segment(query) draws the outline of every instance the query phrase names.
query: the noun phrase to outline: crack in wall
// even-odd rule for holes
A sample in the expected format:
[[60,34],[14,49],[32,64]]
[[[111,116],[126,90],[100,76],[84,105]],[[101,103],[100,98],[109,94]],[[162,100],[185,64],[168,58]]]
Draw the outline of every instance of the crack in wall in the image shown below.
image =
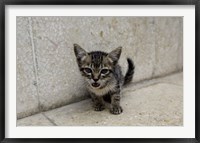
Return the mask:
[[37,93],[37,97],[38,103],[39,113],[41,110],[41,105],[39,97],[38,81],[38,66],[36,54],[36,49],[33,36],[32,20],[32,18],[30,17],[28,17],[29,27],[29,32],[31,44],[32,50],[33,59],[33,63],[34,69],[33,67],[34,71],[35,77],[36,82],[35,80],[33,84],[36,86]]

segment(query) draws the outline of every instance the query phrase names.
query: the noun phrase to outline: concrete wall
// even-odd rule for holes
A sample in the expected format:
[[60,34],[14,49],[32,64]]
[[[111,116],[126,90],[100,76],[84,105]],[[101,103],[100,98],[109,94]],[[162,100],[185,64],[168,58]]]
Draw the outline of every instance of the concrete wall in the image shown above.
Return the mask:
[[80,45],[88,51],[95,50],[102,50],[108,52],[119,46],[123,47],[122,53],[120,61],[124,74],[127,67],[126,57],[130,57],[134,60],[136,67],[135,75],[133,82],[137,82],[159,76],[163,76],[176,71],[182,70],[183,66],[183,17],[17,17],[17,117],[22,118],[29,115],[61,106],[84,99],[87,95],[78,69],[73,51],[73,43],[76,43]]

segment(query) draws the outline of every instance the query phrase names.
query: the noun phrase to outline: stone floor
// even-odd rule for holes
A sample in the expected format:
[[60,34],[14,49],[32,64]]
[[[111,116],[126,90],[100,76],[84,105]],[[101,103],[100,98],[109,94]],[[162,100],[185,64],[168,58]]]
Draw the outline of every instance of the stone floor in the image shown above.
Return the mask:
[[131,84],[124,88],[122,92],[122,97],[121,104],[124,110],[122,114],[118,115],[114,115],[110,114],[109,109],[109,104],[104,111],[99,112],[93,111],[91,99],[86,100],[49,111],[38,114],[21,119],[17,121],[17,126],[182,126],[183,124],[183,72],[177,73],[164,77],[141,82],[136,84]]

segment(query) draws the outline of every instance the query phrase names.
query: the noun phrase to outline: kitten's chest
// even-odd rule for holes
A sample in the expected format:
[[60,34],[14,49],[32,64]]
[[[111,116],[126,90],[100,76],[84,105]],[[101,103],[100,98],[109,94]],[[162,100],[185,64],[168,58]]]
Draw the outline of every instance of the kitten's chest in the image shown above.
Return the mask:
[[116,90],[116,85],[115,84],[111,84],[109,85],[108,85],[101,89],[96,89],[89,87],[88,86],[88,90],[98,96],[103,96],[109,93],[110,92],[115,92]]

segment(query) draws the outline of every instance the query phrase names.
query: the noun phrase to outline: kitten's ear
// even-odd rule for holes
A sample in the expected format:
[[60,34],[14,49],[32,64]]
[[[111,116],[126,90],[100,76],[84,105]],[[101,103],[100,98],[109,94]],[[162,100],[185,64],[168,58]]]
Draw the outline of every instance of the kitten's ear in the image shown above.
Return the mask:
[[115,64],[116,63],[117,63],[120,57],[122,49],[122,47],[119,47],[109,53],[108,56],[108,57],[111,61],[111,62]]
[[79,61],[86,57],[87,56],[87,52],[83,49],[77,44],[74,44],[74,52],[76,56],[78,61]]

